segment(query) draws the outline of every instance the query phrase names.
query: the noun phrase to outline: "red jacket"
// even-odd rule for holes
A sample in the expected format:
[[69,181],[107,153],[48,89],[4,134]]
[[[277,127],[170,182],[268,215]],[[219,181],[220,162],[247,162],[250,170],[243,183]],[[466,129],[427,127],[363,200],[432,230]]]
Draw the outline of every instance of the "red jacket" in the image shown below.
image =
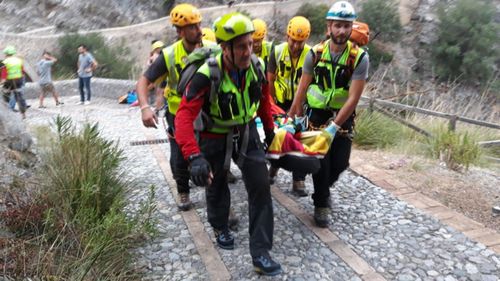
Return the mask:
[[[183,155],[185,159],[194,154],[200,153],[200,149],[197,143],[194,132],[193,122],[196,118],[201,110],[205,100],[205,95],[210,95],[210,81],[204,74],[196,73],[192,80],[187,86],[175,118],[175,135],[176,141],[180,147]],[[262,95],[260,101],[260,105],[257,114],[261,119],[266,132],[274,130],[274,124],[271,112],[271,97],[269,91],[268,83],[262,83]]]

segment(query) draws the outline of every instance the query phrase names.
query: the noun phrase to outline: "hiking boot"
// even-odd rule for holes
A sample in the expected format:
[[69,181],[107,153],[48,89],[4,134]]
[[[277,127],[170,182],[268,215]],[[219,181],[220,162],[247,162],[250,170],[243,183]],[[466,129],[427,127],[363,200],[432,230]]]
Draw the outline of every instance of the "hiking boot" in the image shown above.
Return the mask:
[[228,170],[227,175],[227,179],[228,183],[235,183],[237,180],[236,176],[233,174],[232,173],[230,170]]
[[330,209],[326,207],[315,207],[314,210],[314,218],[315,222],[318,227],[325,228],[329,225],[328,216]]
[[252,259],[252,261],[255,271],[260,274],[268,276],[274,276],[280,274],[282,271],[281,266],[278,262],[273,261],[269,255],[262,255]]
[[192,204],[190,200],[189,193],[178,193],[179,202],[178,207],[181,211],[187,211],[191,208]]
[[62,105],[65,103],[61,102],[56,102],[56,106]]
[[217,246],[223,249],[230,250],[234,249],[234,237],[233,237],[231,232],[227,228],[223,230],[220,230],[214,229],[214,233],[216,238]]
[[239,222],[239,220],[235,213],[233,208],[230,208],[229,213],[228,219],[228,223],[229,229],[233,231],[237,231],[238,226]]
[[274,184],[275,183],[275,179],[277,175],[279,168],[272,166],[270,166],[269,171],[269,180],[270,184]]
[[304,197],[308,195],[305,189],[305,181],[293,181],[292,188],[293,193],[298,196],[300,197]]

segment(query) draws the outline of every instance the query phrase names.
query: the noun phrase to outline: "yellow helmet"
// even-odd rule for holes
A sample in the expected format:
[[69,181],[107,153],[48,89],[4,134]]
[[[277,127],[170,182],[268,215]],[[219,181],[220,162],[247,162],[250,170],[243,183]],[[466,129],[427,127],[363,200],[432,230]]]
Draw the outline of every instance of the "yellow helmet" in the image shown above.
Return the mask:
[[310,22],[304,17],[300,16],[297,16],[292,18],[289,22],[287,30],[287,35],[293,39],[294,40],[300,41],[304,41],[308,39],[310,34],[311,30]]
[[153,51],[158,48],[163,48],[165,46],[163,42],[158,40],[159,41],[155,41],[151,46],[151,51]]
[[202,35],[204,40],[207,40],[212,42],[216,42],[216,39],[214,31],[212,29],[205,27],[206,28],[202,28]]
[[257,18],[252,21],[252,22],[256,31],[252,34],[252,39],[255,40],[261,40],[265,38],[267,31],[267,26],[265,22],[261,19]]
[[202,19],[201,13],[197,8],[190,4],[184,4],[186,3],[177,5],[171,10],[170,15],[170,20],[172,24],[176,26],[181,27],[192,24],[200,23]]

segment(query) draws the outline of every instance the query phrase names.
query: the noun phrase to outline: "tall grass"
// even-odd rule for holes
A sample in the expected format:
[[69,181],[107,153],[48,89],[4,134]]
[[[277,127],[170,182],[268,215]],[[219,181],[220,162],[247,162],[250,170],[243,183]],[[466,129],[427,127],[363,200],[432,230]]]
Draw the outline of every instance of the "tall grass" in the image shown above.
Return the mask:
[[[12,268],[10,274],[15,277],[28,276],[54,280],[119,280],[140,279],[140,275],[132,269],[130,250],[140,244],[144,237],[155,233],[155,223],[152,217],[155,210],[154,199],[154,187],[151,187],[149,197],[142,202],[139,210],[133,214],[126,213],[124,209],[127,203],[125,195],[132,182],[126,180],[120,165],[124,159],[123,153],[116,144],[101,137],[97,124],[87,124],[78,132],[69,118],[57,117],[54,123],[56,134],[54,141],[43,153],[43,159],[40,171],[40,191],[36,197],[24,204],[24,209],[10,210],[6,213],[8,226],[18,234],[19,241],[7,251],[18,266]],[[17,220],[31,221],[26,224],[14,224]]]
[[396,145],[401,138],[404,128],[397,122],[375,111],[371,112],[367,110],[363,110],[358,113],[356,121],[354,142],[358,147],[365,148],[387,148]]

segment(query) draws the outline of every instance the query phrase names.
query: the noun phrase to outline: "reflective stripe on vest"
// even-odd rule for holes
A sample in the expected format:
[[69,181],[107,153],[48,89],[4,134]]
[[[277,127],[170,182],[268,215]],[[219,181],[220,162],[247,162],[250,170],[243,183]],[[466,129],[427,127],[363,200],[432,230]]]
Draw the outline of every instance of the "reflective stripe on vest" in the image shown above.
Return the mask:
[[[182,39],[163,49],[163,53],[168,73],[167,80],[167,85],[164,91],[164,95],[167,100],[169,112],[175,115],[179,107],[182,97],[182,93],[177,93],[177,88],[181,71],[186,66],[187,62],[188,53],[183,46]],[[217,45],[209,41],[202,40],[202,46],[206,46]]]
[[[349,92],[349,87],[351,82],[352,74],[348,81],[344,81],[345,85],[336,89],[335,85],[341,84],[343,70],[341,69],[347,67],[347,64],[352,47],[352,43],[348,40],[347,46],[337,62],[335,67],[332,67],[329,44],[329,40],[322,46],[315,46],[313,49],[314,52],[318,47],[323,49],[320,60],[315,67],[314,75],[315,73],[314,82],[307,88],[307,103],[311,108],[326,109],[339,109],[344,105],[348,98]],[[359,59],[364,51],[361,47],[352,51],[357,52],[354,63],[355,67],[358,63]],[[325,78],[317,73],[321,73],[324,75],[328,75],[330,76]],[[316,71],[321,68],[326,71]]]
[[22,78],[22,72],[23,60],[17,57],[7,57],[7,58],[3,60],[3,62],[6,68],[7,74],[7,80],[10,80]]
[[301,71],[298,73],[301,69],[304,63],[305,58],[311,47],[306,44],[303,49],[296,64],[295,69],[292,69],[292,60],[291,56],[289,52],[288,44],[289,43],[285,42],[275,47],[276,74],[276,78],[274,82],[275,91],[275,95],[278,102],[282,103],[293,100],[293,97],[296,91],[300,79]]
[[[257,73],[252,64],[245,74],[245,85],[242,93],[237,87],[236,87],[228,73],[224,71],[223,76],[213,102],[210,103],[209,108],[209,115],[213,121],[213,127],[206,129],[210,132],[215,133],[226,133],[235,126],[245,124],[256,117],[259,106],[259,100],[251,100],[249,88],[252,83],[257,83],[258,79]],[[208,64],[206,63],[197,71],[210,78],[210,72]],[[215,57],[219,66],[221,68],[221,53]],[[263,65],[262,60],[260,65]]]

